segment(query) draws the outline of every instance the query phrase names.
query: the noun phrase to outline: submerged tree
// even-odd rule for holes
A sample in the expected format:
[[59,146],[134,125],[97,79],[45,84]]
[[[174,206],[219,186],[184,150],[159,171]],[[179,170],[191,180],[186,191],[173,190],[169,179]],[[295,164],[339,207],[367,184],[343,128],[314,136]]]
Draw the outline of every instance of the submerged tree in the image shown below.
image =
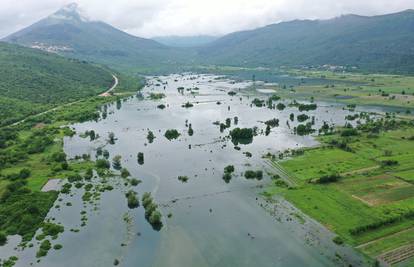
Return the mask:
[[112,165],[114,169],[119,170],[121,169],[121,157],[120,155],[116,155],[113,159],[112,161]]
[[142,152],[138,152],[137,157],[138,164],[143,165],[144,163],[144,153]]
[[166,131],[164,135],[167,139],[171,141],[171,140],[176,139],[180,136],[180,134],[177,130],[173,129],[170,129]]
[[155,138],[155,136],[153,132],[149,130],[147,135],[147,139],[149,143],[152,143]]

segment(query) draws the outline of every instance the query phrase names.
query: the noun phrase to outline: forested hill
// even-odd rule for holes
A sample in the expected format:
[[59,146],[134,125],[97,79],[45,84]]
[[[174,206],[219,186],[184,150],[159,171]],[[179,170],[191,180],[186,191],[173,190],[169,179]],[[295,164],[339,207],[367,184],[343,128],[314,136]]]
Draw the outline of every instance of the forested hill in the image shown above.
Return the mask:
[[114,81],[110,71],[101,67],[92,65],[78,60],[65,58],[57,55],[15,45],[0,42],[0,126],[21,118],[29,114],[35,113],[57,104],[71,102],[89,96],[96,95],[108,89]]
[[328,64],[355,67],[361,70],[377,72],[378,71],[402,73],[414,73],[414,10],[407,10],[399,13],[370,17],[354,15],[348,15],[328,20],[299,20],[275,24],[252,30],[233,33],[225,36],[199,49],[200,56],[206,62],[216,64],[246,66],[274,66],[323,65]]

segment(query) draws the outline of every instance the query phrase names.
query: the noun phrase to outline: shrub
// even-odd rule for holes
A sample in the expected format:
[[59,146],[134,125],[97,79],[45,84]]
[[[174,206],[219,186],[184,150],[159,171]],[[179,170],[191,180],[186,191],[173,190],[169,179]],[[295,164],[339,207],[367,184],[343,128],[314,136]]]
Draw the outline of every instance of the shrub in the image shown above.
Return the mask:
[[232,130],[231,129],[230,134],[231,138],[233,143],[236,145],[239,143],[246,144],[251,143],[254,135],[254,132],[252,128],[236,128]]
[[131,209],[139,207],[139,201],[136,195],[137,193],[131,190],[126,193],[126,194],[128,206]]
[[248,171],[245,171],[244,175],[246,179],[256,179],[261,180],[263,177],[263,172],[260,170],[256,171],[250,170],[246,170]]
[[51,244],[49,240],[44,240],[41,244],[39,249],[37,253],[36,252],[36,257],[42,257],[46,256],[51,247]]
[[121,171],[121,176],[122,178],[126,178],[130,176],[130,172],[125,168],[122,168]]
[[120,155],[116,155],[113,159],[112,161],[112,165],[114,169],[119,170],[121,169],[121,157]]
[[30,178],[31,172],[29,169],[25,168],[24,168],[20,170],[19,174],[19,178],[24,179],[28,178],[29,176]]
[[223,180],[227,183],[229,183],[232,178],[232,174],[227,172],[226,171],[223,175]]
[[298,123],[299,122],[303,122],[309,119],[309,116],[305,114],[301,114],[297,116]]
[[342,245],[344,243],[343,239],[339,236],[335,236],[332,241],[336,244],[338,245]]
[[282,103],[278,103],[276,106],[277,109],[280,110],[284,110],[286,107],[286,105]]
[[185,183],[189,180],[188,176],[178,176],[178,180],[184,183]]
[[2,246],[6,244],[7,242],[7,236],[4,232],[0,232],[0,246]]
[[110,162],[108,160],[102,159],[98,159],[97,161],[96,159],[96,164],[95,164],[98,169],[109,169],[110,167]]
[[338,181],[341,177],[339,174],[330,174],[332,175],[327,175],[320,177],[317,181],[317,183],[323,184],[330,183]]
[[144,153],[142,152],[138,152],[137,157],[138,164],[143,165],[144,163]]
[[140,182],[141,184],[141,181],[135,178],[132,178],[130,182],[132,186],[137,186]]
[[167,139],[171,141],[171,140],[176,139],[180,136],[180,134],[177,130],[173,129],[170,129],[166,131],[164,135]]
[[235,169],[233,165],[229,165],[225,167],[224,170],[225,173],[232,173],[236,170]]

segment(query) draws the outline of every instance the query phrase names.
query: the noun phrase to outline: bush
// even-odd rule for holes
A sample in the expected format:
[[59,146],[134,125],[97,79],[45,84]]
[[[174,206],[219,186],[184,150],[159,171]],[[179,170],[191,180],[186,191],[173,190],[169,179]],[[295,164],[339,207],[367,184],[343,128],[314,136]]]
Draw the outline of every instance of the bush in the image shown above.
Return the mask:
[[317,109],[317,105],[315,104],[299,104],[298,107],[299,111],[302,111],[300,112],[305,111],[315,110]]
[[247,144],[251,143],[254,135],[254,132],[252,128],[236,128],[232,130],[231,129],[230,134],[231,138],[233,143],[236,145],[239,143],[243,144]]
[[19,178],[24,179],[28,178],[29,176],[30,178],[31,172],[29,169],[25,168],[24,168],[20,170],[19,174]]
[[323,184],[330,183],[338,181],[341,177],[339,174],[330,174],[332,175],[328,175],[320,177],[317,181],[317,183]]
[[234,172],[235,170],[234,166],[233,165],[229,165],[225,167],[224,170],[225,173],[230,173],[230,174]]
[[343,239],[339,236],[335,236],[332,241],[336,244],[338,245],[342,245],[344,243]]
[[112,160],[112,165],[114,169],[119,170],[121,169],[121,157],[120,155],[116,155]]
[[131,190],[126,193],[126,194],[128,206],[131,209],[139,207],[139,201],[136,195],[137,193]]
[[276,106],[277,109],[281,111],[285,109],[286,107],[286,105],[282,103],[278,103]]
[[381,165],[384,167],[393,166],[398,165],[398,161],[394,160],[383,160],[385,161],[381,161]]
[[348,129],[344,129],[341,133],[342,138],[343,137],[356,136],[358,135],[358,131],[356,129],[352,128]]
[[125,168],[122,168],[121,171],[121,176],[122,178],[126,178],[130,176],[130,172]]
[[177,130],[173,129],[170,129],[166,131],[164,135],[167,139],[171,141],[171,140],[176,139],[180,136],[180,134]]
[[226,171],[223,175],[223,180],[227,183],[229,183],[232,178],[232,174],[227,172]]
[[7,242],[7,236],[4,232],[0,232],[0,246],[2,246],[6,244]]
[[160,212],[157,210],[156,210],[152,212],[149,218],[149,223],[152,225],[160,225],[162,223],[161,220],[162,216]]
[[96,164],[95,164],[98,169],[109,169],[110,167],[110,162],[108,160],[102,159],[98,159],[97,161],[96,159]]
[[141,184],[141,181],[135,178],[132,178],[130,182],[132,186],[137,186],[140,182]]
[[297,134],[302,136],[305,135],[315,132],[314,128],[313,130],[312,128],[312,124],[310,123],[305,124],[307,125],[300,124],[296,127],[294,129],[296,133]]
[[190,108],[194,106],[192,103],[188,102],[187,102],[181,106],[185,108]]
[[178,176],[178,180],[184,183],[185,183],[189,180],[188,176]]
[[303,122],[309,119],[309,116],[305,114],[301,114],[297,116],[298,123],[299,122]]
[[51,244],[49,240],[44,240],[41,244],[39,249],[37,253],[36,252],[36,257],[42,257],[46,256],[51,247]]
[[244,175],[246,179],[254,179],[261,180],[263,177],[263,172],[260,170],[256,171],[250,170],[246,170],[248,171],[245,171]]
[[139,152],[137,155],[137,158],[138,164],[143,165],[144,163],[144,154],[143,152]]
[[265,122],[266,125],[271,127],[273,128],[279,126],[279,119],[274,118],[274,119],[269,120]]

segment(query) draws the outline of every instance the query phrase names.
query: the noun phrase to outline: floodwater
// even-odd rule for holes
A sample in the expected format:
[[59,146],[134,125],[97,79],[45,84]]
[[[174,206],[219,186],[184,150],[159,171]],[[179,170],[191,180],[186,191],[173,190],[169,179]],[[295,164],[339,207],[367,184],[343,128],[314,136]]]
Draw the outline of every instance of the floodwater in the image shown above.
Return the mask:
[[[264,201],[259,194],[270,180],[267,173],[273,171],[262,157],[266,153],[278,153],[288,149],[317,145],[313,137],[293,135],[293,129],[297,121],[287,123],[290,114],[305,113],[316,118],[314,128],[318,129],[325,120],[330,124],[343,125],[345,116],[351,113],[340,106],[319,102],[317,110],[299,113],[297,107],[288,107],[283,111],[250,105],[255,96],[264,99],[270,95],[252,90],[244,90],[251,83],[219,79],[212,75],[195,75],[187,74],[151,78],[141,94],[120,103],[108,105],[106,119],[72,125],[78,135],[65,138],[64,149],[70,158],[87,153],[94,156],[98,147],[109,150],[111,160],[116,154],[122,156],[122,166],[128,169],[133,177],[140,179],[142,183],[133,188],[141,197],[144,192],[151,192],[163,215],[163,226],[160,231],[154,230],[145,218],[143,207],[128,209],[124,194],[128,189],[120,177],[109,178],[109,182],[114,185],[114,190],[102,193],[99,199],[92,203],[82,203],[83,189],[72,189],[73,195],[60,195],[59,208],[53,208],[47,217],[65,226],[65,231],[52,244],[63,244],[62,250],[51,249],[47,256],[36,262],[37,241],[33,241],[34,247],[13,251],[20,258],[15,266],[28,266],[31,262],[35,266],[113,266],[116,258],[120,266],[306,266],[347,266],[351,262],[355,267],[361,261],[360,256],[348,248],[338,247],[331,242],[332,234],[312,221],[303,224],[283,219],[278,220],[262,207]],[[258,133],[250,144],[242,145],[237,150],[228,137],[230,129],[236,127],[234,120],[238,116],[237,127],[258,127]],[[246,180],[242,174],[245,170],[264,170],[264,180]],[[263,122],[274,118],[280,119],[279,127],[275,127],[267,137],[263,132],[266,126]],[[228,184],[221,178],[226,165],[234,165],[236,171]],[[177,129],[181,135],[178,139],[169,141],[164,136],[166,129]],[[231,118],[231,127],[222,132],[214,122],[219,121],[224,123],[226,118]],[[94,130],[100,137],[92,141],[79,135],[88,130]],[[327,235],[316,242],[310,242],[308,236],[311,227],[316,234]],[[166,97],[159,100],[150,100],[148,95],[155,92],[164,93]],[[81,226],[81,210],[87,211],[87,221],[85,226]],[[144,165],[137,164],[137,152],[144,152]],[[113,132],[117,140],[114,145],[107,142],[109,132]],[[152,143],[147,142],[147,134],[150,129],[156,137]],[[4,249],[10,253],[10,248],[19,242],[13,239]],[[178,180],[177,176],[188,176],[188,181],[184,183]],[[194,106],[187,109],[181,106],[190,101]],[[191,137],[188,133],[189,123],[195,132]],[[185,87],[182,94],[178,92],[177,87]],[[235,91],[237,95],[229,96],[228,91]],[[337,252],[343,256],[344,261],[338,259]],[[166,109],[156,108],[163,103]],[[253,157],[247,157],[245,152],[250,152]],[[99,178],[94,178],[94,183],[99,183]],[[287,105],[291,101],[281,100]]]

